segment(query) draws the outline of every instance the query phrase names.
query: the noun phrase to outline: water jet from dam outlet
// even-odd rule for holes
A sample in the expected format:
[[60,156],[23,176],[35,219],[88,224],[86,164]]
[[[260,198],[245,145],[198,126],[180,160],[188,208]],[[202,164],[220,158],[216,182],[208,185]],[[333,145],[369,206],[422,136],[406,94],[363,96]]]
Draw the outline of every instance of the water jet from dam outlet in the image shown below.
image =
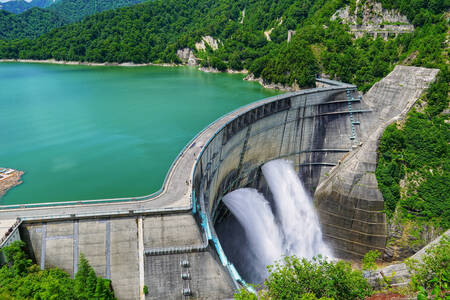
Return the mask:
[[311,198],[305,190],[292,165],[289,161],[279,159],[268,162],[261,167],[265,179],[273,196],[273,201],[269,202],[264,196],[255,189],[249,188],[242,188],[229,193],[223,197],[223,201],[242,227],[246,237],[248,249],[242,249],[241,254],[245,256],[241,261],[246,261],[247,267],[247,280],[256,283],[260,283],[268,276],[266,266],[272,264],[286,255],[296,255],[297,257],[309,259],[319,254],[331,258],[333,253],[323,241],[319,221]]

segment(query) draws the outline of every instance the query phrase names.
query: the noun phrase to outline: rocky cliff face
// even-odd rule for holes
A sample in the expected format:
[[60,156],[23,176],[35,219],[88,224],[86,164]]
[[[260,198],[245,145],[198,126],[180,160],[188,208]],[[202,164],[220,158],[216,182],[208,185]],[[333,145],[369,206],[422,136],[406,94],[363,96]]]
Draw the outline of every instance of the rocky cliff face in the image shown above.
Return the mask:
[[365,34],[369,34],[376,38],[380,34],[386,38],[395,36],[402,33],[410,32],[414,30],[414,26],[409,23],[407,17],[403,15],[401,15],[399,11],[383,9],[381,3],[371,0],[363,2],[364,1],[357,0],[355,7],[347,6],[337,11],[331,18],[333,20],[341,20],[341,22],[350,25],[350,30],[357,38],[361,37]]
[[[185,48],[181,49],[177,49],[177,56],[179,57],[183,64],[186,64],[190,66],[195,66],[199,65],[198,60],[199,60],[194,54],[194,50],[193,50],[189,48]],[[210,36],[203,36],[201,41],[194,44],[197,51],[206,51],[207,44],[213,51],[214,51],[218,49],[221,40],[217,40]]]
[[369,116],[361,124],[357,123],[358,129],[354,149],[340,161],[339,165],[332,169],[327,179],[321,182],[317,188],[314,197],[322,224],[325,237],[337,252],[336,255],[342,257],[362,257],[367,251],[376,249],[383,253],[386,249],[387,233],[387,225],[384,210],[384,202],[382,194],[378,189],[375,173],[377,164],[377,154],[378,142],[385,128],[391,123],[404,117],[409,110],[422,93],[434,79],[439,70],[413,67],[397,66],[390,74],[372,87],[370,91],[363,97],[361,107],[371,111]]
[[404,260],[417,252],[439,235],[440,231],[432,226],[431,224],[419,224],[415,222],[401,219],[397,213],[396,213],[392,219],[388,221],[387,234],[387,239],[386,248],[383,255],[383,260],[388,262]]
[[197,58],[195,56],[193,52],[190,48],[185,48],[177,50],[177,55],[183,63],[191,66],[194,66],[198,64],[197,62]]
[[210,36],[203,36],[201,41],[196,43],[194,47],[198,50],[196,51],[205,51],[206,49],[206,45],[209,45],[213,51],[217,50],[221,41],[217,40]]
[[375,25],[380,25],[384,23],[396,23],[409,24],[407,17],[403,15],[401,15],[399,11],[395,10],[391,10],[383,9],[382,4],[375,1],[367,1],[365,2],[357,0],[356,3],[356,7],[352,10],[350,6],[347,6],[339,10],[332,16],[332,20],[341,19],[344,23],[349,24],[357,25],[358,23],[364,25],[374,24]]

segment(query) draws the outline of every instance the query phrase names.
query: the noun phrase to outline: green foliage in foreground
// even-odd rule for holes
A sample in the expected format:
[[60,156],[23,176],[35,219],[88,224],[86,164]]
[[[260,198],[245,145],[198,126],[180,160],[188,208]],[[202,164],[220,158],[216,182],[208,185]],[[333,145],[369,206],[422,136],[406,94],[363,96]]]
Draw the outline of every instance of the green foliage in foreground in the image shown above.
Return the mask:
[[[408,114],[404,125],[391,124],[385,131],[380,141],[379,148],[379,159],[376,173],[379,187],[385,200],[385,211],[390,218],[397,209],[402,217],[408,220],[423,221],[431,221],[435,226],[447,230],[450,226],[450,203],[449,199],[450,191],[450,144],[450,126],[448,122],[449,116],[440,114],[449,105],[448,88],[448,83],[450,79],[450,73],[445,69],[440,72],[436,82],[432,84],[423,100],[427,103],[420,113],[416,108]],[[402,189],[400,183],[403,178],[404,182]]]
[[382,254],[377,250],[369,250],[364,256],[362,260],[362,270],[374,271],[377,268],[376,261],[379,257]]
[[[293,256],[291,257],[285,257],[281,262],[269,267],[269,275],[264,284],[266,288],[258,295],[260,299],[296,299],[300,300],[329,299],[343,300],[362,299],[372,294],[371,288],[361,272],[352,270],[351,265],[345,261],[330,262],[320,257],[316,257],[311,260],[301,259]],[[242,289],[238,294],[235,295],[235,299],[257,299],[257,296]]]
[[408,269],[412,273],[411,282],[412,289],[419,292],[418,297],[419,300],[423,299],[427,299],[430,294],[432,295],[432,299],[449,299],[445,296],[449,289],[450,281],[450,237],[444,236],[438,244],[426,250],[426,254],[423,258],[421,262],[411,260],[407,262]]
[[25,244],[21,241],[17,241],[1,250],[4,254],[7,262],[0,270],[0,299],[13,299],[64,300],[85,300],[89,299],[108,300],[115,299],[110,280],[97,277],[93,269],[83,255],[80,256],[79,270],[75,276],[75,279],[71,279],[67,273],[59,269],[40,270],[39,266],[31,263],[33,262],[26,257],[24,250]]

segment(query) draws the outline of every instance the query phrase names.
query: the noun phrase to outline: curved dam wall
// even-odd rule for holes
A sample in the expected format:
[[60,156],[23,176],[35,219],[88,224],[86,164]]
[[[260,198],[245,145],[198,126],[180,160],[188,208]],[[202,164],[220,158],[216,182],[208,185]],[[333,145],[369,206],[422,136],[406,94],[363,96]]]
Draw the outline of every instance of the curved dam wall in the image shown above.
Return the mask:
[[387,125],[404,117],[416,100],[434,79],[438,71],[433,69],[397,66],[388,76],[379,82],[363,97],[358,96],[355,86],[327,80],[317,80],[319,88],[273,97],[241,110],[235,117],[213,135],[203,148],[194,171],[193,192],[197,200],[194,206],[207,214],[209,226],[214,237],[214,225],[230,214],[221,200],[224,195],[233,190],[244,187],[253,187],[265,194],[269,193],[260,169],[265,162],[280,158],[290,160],[305,186],[314,197],[325,241],[333,248],[335,256],[343,258],[360,258],[367,252],[374,249],[384,252],[386,243],[387,230],[383,196],[378,189],[375,175],[378,141]]
[[[319,183],[329,176],[330,170],[337,165],[342,158],[360,144],[360,124],[365,121],[372,112],[357,94],[355,86],[325,80],[321,80],[320,84],[329,86],[279,96],[268,99],[249,109],[243,111],[214,135],[203,149],[194,174],[193,186],[195,194],[200,202],[200,207],[209,216],[210,228],[227,216],[228,212],[221,200],[224,195],[233,190],[244,187],[253,187],[267,194],[268,190],[260,168],[266,162],[274,159],[283,158],[291,161],[306,187],[312,195]],[[363,255],[371,249],[384,247],[386,240],[386,225],[383,212],[383,198],[366,209],[366,215],[360,217],[378,220],[376,228],[353,228],[351,232],[337,230],[335,226],[344,227],[347,220],[340,217],[327,216],[326,220],[327,224],[324,228],[324,237],[331,242],[338,257]],[[354,243],[363,243],[367,246],[355,250]],[[336,202],[332,207],[337,208],[347,204]]]

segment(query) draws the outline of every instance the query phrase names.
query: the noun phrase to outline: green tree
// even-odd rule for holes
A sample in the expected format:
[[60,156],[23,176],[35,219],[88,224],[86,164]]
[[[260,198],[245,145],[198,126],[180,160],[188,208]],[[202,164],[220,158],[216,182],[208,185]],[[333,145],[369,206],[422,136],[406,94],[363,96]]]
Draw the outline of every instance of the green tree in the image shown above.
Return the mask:
[[93,299],[106,300],[115,299],[110,280],[99,277],[96,276],[94,269],[90,266],[88,261],[81,252],[77,272],[75,275],[75,291],[78,296],[78,299],[86,299],[88,300]]
[[448,291],[450,282],[450,239],[448,236],[444,235],[438,244],[433,246],[426,250],[426,255],[423,257],[421,262],[414,260],[408,260],[406,263],[409,270],[412,274],[411,279],[411,286],[414,291],[419,291],[419,293],[426,297],[431,294],[433,299],[448,299],[444,297]]
[[73,279],[65,272],[59,269],[55,269],[42,270],[27,257],[24,250],[25,244],[21,241],[16,241],[10,245],[1,249],[5,255],[7,262],[4,266],[0,268],[0,299],[25,299],[58,300],[82,300],[87,299],[110,300],[115,299],[110,280],[101,278],[96,276],[94,271],[84,256],[80,257],[79,270]]
[[372,251],[368,251],[364,256],[362,260],[362,269],[364,270],[373,271],[377,269],[376,261],[379,257],[381,254],[379,251],[375,250],[370,250]]
[[88,298],[88,294],[86,292],[86,285],[91,267],[90,266],[87,260],[84,255],[81,252],[78,265],[78,270],[74,277],[75,283],[74,287],[77,294],[82,299],[86,299]]
[[25,274],[28,267],[31,266],[32,262],[30,259],[27,259],[24,251],[25,243],[21,241],[16,241],[9,246],[2,249],[7,263],[10,267],[13,275],[16,276],[22,276]]

